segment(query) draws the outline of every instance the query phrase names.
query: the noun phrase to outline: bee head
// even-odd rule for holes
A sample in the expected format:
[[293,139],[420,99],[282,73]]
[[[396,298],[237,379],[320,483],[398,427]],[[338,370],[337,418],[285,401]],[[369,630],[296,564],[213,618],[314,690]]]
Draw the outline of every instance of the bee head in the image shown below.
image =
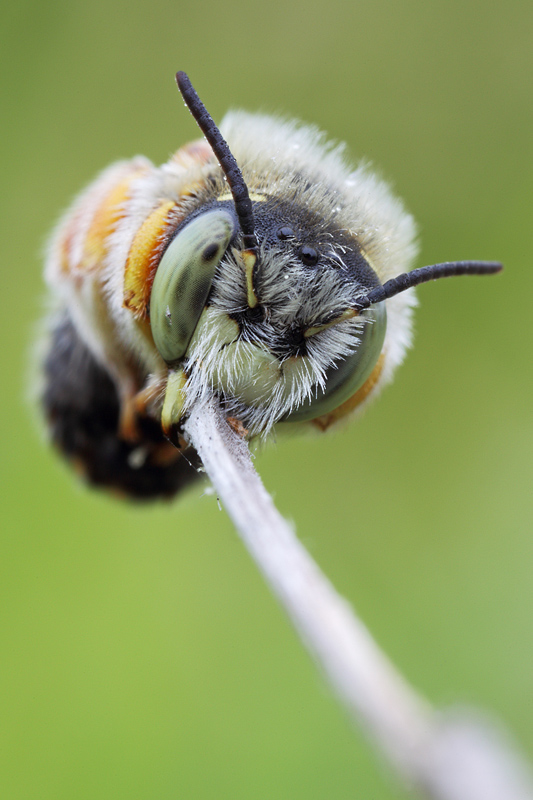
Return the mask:
[[354,233],[338,225],[334,216],[319,217],[302,196],[280,197],[264,192],[250,193],[241,171],[224,138],[203,105],[185,73],[175,76],[182,96],[216,156],[230,192],[223,191],[189,217],[166,250],[156,272],[151,299],[151,323],[155,344],[172,372],[181,372],[178,382],[170,380],[167,392],[184,385],[183,399],[172,413],[172,424],[193,405],[217,393],[229,415],[236,417],[253,433],[266,432],[278,421],[301,421],[322,417],[343,404],[367,383],[376,380],[386,331],[386,300],[420,282],[453,274],[497,271],[502,265],[467,262],[435,265],[398,276],[382,285]]

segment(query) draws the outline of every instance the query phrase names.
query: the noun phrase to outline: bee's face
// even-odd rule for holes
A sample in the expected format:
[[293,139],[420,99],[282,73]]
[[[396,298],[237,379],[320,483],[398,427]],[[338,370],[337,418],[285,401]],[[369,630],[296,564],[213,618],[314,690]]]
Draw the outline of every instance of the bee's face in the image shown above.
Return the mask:
[[[192,405],[214,391],[223,399],[229,413],[239,419],[251,432],[268,431],[278,420],[299,421],[320,417],[340,405],[363,385],[374,369],[382,349],[387,319],[383,302],[359,313],[355,310],[357,301],[380,283],[362,254],[353,234],[314,216],[307,208],[264,195],[253,202],[258,251],[251,267],[247,265],[232,201],[223,199],[202,206],[199,213],[192,212],[167,249],[176,251],[176,257],[158,268],[160,280],[154,283],[150,313],[156,344],[169,364],[183,360],[187,377],[187,404]],[[167,273],[179,276],[178,285],[171,279],[164,280]],[[181,306],[171,310],[172,299],[178,297]],[[161,293],[159,283],[164,284],[168,293]]]

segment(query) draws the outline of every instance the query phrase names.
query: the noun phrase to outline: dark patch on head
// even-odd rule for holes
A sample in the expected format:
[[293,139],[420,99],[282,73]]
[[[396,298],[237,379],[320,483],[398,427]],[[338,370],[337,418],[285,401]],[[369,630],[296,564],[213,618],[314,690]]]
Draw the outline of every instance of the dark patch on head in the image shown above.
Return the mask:
[[304,329],[295,327],[286,330],[284,334],[283,339],[270,347],[271,352],[278,358],[283,359],[296,356],[303,356],[307,355],[307,341],[304,335]]
[[254,324],[259,324],[264,321],[265,315],[265,311],[262,306],[258,305],[253,308],[249,308],[244,311],[241,315],[241,319],[243,319],[247,322]]
[[[340,228],[332,221],[325,221],[306,207],[296,202],[288,202],[275,198],[269,198],[265,201],[254,203],[255,230],[260,246],[275,247],[292,254],[311,269],[325,267],[343,271],[349,279],[360,284],[362,288],[371,289],[381,285],[379,279],[362,254],[356,236],[349,231]],[[280,236],[280,231],[293,231],[291,236]]]
[[241,333],[245,333],[247,329],[255,328],[263,323],[265,319],[265,309],[262,305],[258,305],[252,308],[247,308],[243,311],[240,311],[229,314],[230,318],[234,320],[239,326]]

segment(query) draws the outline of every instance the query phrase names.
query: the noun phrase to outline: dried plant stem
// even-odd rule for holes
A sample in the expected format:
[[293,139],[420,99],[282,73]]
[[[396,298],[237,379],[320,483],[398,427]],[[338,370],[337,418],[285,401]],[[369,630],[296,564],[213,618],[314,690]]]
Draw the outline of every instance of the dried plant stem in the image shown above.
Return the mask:
[[386,759],[405,781],[435,800],[533,800],[533,785],[527,767],[501,734],[488,722],[463,713],[439,714],[409,686],[378,646],[346,601],[341,598],[301,544],[288,524],[278,512],[252,464],[247,444],[230,429],[215,403],[194,410],[186,424],[185,432],[201,458],[207,473],[249,551],[290,617],[300,636],[324,672],[328,681],[353,719],[368,733]]

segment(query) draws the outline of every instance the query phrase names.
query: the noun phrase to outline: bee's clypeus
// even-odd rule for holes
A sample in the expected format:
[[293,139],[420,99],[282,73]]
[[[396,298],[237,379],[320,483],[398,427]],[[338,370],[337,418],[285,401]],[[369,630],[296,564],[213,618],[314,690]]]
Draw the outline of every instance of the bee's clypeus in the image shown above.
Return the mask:
[[411,341],[412,286],[433,278],[465,273],[491,273],[502,268],[493,262],[453,262],[409,271],[416,253],[414,221],[385,185],[362,166],[351,172],[338,148],[332,148],[316,130],[290,122],[244,113],[230,113],[217,129],[184,73],[177,73],[178,87],[206,138],[184,146],[159,169],[142,157],[112,165],[83,193],[58,226],[49,250],[46,278],[57,301],[46,362],[43,402],[54,442],[92,483],[108,486],[134,497],[170,496],[196,476],[197,456],[181,439],[180,426],[192,407],[216,396],[232,423],[251,436],[268,433],[276,423],[299,422],[325,429],[352,412],[387,384]]

